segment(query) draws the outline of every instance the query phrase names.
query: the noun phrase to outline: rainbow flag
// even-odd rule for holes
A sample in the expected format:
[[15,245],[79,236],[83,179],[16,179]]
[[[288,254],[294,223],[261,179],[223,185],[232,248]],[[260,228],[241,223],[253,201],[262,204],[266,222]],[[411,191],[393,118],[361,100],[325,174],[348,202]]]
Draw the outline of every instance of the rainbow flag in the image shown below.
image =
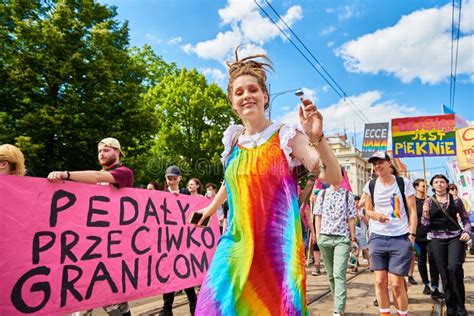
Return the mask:
[[400,208],[400,200],[396,194],[394,194],[391,198],[391,205],[393,209],[393,211],[391,216],[392,218],[401,219]]

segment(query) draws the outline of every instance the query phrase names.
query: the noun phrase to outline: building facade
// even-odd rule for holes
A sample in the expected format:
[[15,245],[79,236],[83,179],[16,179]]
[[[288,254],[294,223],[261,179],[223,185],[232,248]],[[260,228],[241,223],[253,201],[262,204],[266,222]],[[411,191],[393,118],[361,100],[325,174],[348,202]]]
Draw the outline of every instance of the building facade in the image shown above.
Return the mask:
[[[333,135],[326,137],[330,146],[334,152],[340,164],[346,171],[353,193],[360,196],[362,194],[364,186],[371,177],[373,173],[372,164],[368,163],[366,159],[362,158],[362,152],[355,147],[348,139],[346,134],[341,135],[337,133]],[[407,177],[408,173],[407,168],[400,159],[396,158],[391,160],[400,173],[400,175]]]

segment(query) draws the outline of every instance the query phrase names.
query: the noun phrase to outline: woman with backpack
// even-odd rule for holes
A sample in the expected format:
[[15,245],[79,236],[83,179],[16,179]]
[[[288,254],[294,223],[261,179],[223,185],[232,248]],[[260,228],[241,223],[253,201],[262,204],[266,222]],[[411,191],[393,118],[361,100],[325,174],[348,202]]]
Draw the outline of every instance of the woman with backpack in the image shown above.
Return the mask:
[[[449,180],[443,174],[437,174],[431,179],[430,184],[433,189],[434,195],[425,201],[423,208],[422,224],[429,227],[428,237],[431,238],[431,247],[435,261],[437,267],[441,276],[447,309],[447,315],[468,315],[465,306],[464,272],[462,266],[464,262],[465,254],[465,245],[470,238],[471,226],[468,215],[461,200],[450,195],[448,189]],[[457,214],[460,218],[463,226],[460,226],[457,220]]]
[[[214,214],[226,198],[229,202],[228,229],[222,236],[200,291],[195,315],[309,315],[306,304],[305,263],[301,219],[298,203],[296,168],[300,165],[315,173],[323,163],[326,168],[325,176],[328,183],[340,183],[341,179],[338,162],[323,134],[321,114],[310,100],[302,99],[299,115],[302,130],[295,126],[274,123],[266,118],[265,111],[269,106],[269,97],[266,81],[266,69],[271,67],[269,59],[264,55],[250,56],[239,60],[236,48],[235,62],[228,62],[229,74],[227,97],[232,109],[244,125],[232,125],[225,131],[223,139],[224,147],[223,160],[225,171],[225,182],[209,206],[201,210],[202,220]],[[254,60],[260,57],[263,61]]]

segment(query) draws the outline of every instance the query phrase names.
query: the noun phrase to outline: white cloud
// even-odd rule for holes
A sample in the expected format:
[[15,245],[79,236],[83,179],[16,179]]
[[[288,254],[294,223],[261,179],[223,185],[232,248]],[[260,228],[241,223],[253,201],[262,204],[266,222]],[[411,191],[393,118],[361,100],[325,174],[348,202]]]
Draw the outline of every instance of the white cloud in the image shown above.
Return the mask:
[[336,32],[336,27],[334,26],[329,26],[328,28],[324,29],[319,33],[323,36],[324,36],[334,32],[335,30]]
[[326,7],[325,12],[329,14],[336,13],[338,21],[341,22],[348,20],[352,18],[356,18],[360,17],[364,15],[364,11],[359,8],[356,4],[350,4],[352,5],[347,5],[335,8],[327,8]]
[[335,43],[333,42],[335,41],[331,41],[327,43],[328,48],[332,48],[330,47],[334,46]]
[[302,89],[304,93],[304,94],[303,98],[311,100],[313,103],[317,103],[318,101],[317,95],[315,90],[309,88],[303,87]]
[[[446,79],[450,74],[451,26],[451,4],[439,8],[423,9],[402,17],[396,25],[367,34],[354,40],[347,42],[337,49],[337,55],[344,59],[346,69],[351,72],[377,74],[381,72],[392,74],[403,82],[408,83],[417,78],[423,83],[436,84]],[[474,15],[468,13],[474,11],[474,1],[467,1],[463,6],[463,12],[461,24],[461,34],[459,42],[459,52],[457,74],[471,76],[474,72],[474,58],[473,49],[474,37],[472,33],[474,29]]]
[[182,39],[182,37],[180,36],[176,36],[178,37],[171,38],[167,43],[170,45],[176,45],[180,43],[181,43]]
[[193,52],[201,58],[206,59],[215,59],[221,61],[236,47],[242,42],[242,36],[240,30],[235,30],[222,33],[223,32],[218,33],[215,39],[210,40],[197,43],[193,48],[191,45],[189,51]]
[[213,68],[205,68],[200,70],[200,72],[206,76],[209,80],[214,82],[221,86],[222,86],[226,77],[226,74],[219,69]]
[[188,43],[189,44],[182,45],[181,48],[184,52],[188,54],[192,53],[194,48],[193,47],[192,45]]
[[243,58],[249,56],[259,54],[266,54],[267,52],[265,49],[259,46],[252,44],[246,44],[248,45],[243,45],[239,50],[239,58]]
[[[267,18],[260,15],[258,6],[251,0],[228,0],[226,7],[218,11],[221,21],[221,26],[229,26],[230,30],[219,32],[214,39],[203,41],[194,45],[189,43],[181,47],[187,53],[194,53],[199,57],[203,59],[213,59],[222,62],[232,56],[234,48],[243,43],[249,45],[242,50],[264,52],[263,45],[279,36],[285,39],[276,26]],[[300,6],[291,6],[282,17],[287,24],[291,26],[297,21],[302,19],[302,10]],[[278,24],[283,28],[283,22],[279,21]]]
[[154,44],[158,44],[162,43],[162,40],[158,38],[158,37],[151,33],[147,33],[146,35],[145,33],[145,38],[149,40],[150,42]]
[[324,85],[321,89],[321,91],[326,92],[329,90],[329,85]]
[[253,12],[258,10],[258,6],[256,5],[254,1],[230,0],[228,0],[227,6],[223,9],[218,9],[218,13],[222,21],[220,22],[223,24],[233,24],[237,23],[244,17]]
[[[382,92],[374,90],[354,96],[349,97],[367,117],[372,122],[390,122],[392,118],[424,115],[417,108],[398,104],[392,100],[382,100]],[[364,128],[364,122],[351,108],[342,98],[340,101],[327,107],[319,108],[324,118],[324,130],[330,134],[343,131],[343,125],[352,132],[355,127],[357,133],[362,133]],[[299,118],[297,110],[293,110],[284,114],[277,119],[283,122],[299,124]]]
[[345,6],[339,9],[338,19],[339,21],[343,21],[348,20],[354,17],[359,17],[363,14],[362,11],[358,10],[358,8],[354,5],[345,5]]

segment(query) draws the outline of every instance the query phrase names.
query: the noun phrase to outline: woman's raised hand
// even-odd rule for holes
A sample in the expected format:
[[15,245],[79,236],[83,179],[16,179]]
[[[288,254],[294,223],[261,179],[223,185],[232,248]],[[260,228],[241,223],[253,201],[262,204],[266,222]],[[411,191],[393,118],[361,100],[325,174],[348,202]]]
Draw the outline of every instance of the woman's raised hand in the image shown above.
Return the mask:
[[308,136],[310,143],[315,143],[319,142],[323,133],[323,118],[321,113],[317,109],[310,99],[301,99],[302,103],[301,107],[299,107],[299,114],[300,122],[304,132]]

